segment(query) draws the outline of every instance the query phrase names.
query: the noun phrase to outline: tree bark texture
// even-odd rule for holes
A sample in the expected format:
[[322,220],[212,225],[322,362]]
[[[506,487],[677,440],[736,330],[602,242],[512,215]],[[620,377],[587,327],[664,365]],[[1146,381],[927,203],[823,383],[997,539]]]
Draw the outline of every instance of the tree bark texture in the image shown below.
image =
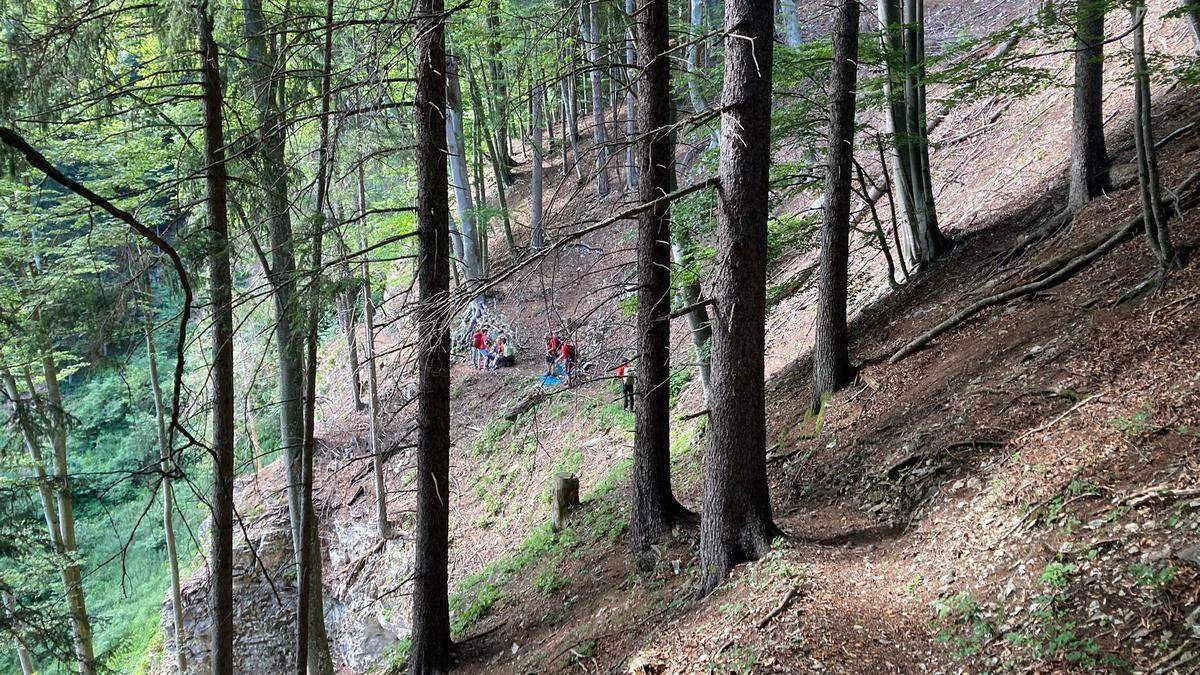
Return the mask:
[[854,373],[848,356],[847,301],[850,208],[853,176],[852,169],[856,97],[859,6],[854,0],[845,0],[839,8],[836,21],[833,48],[833,66],[830,93],[829,138],[819,272],[819,289],[813,362],[813,384],[811,406],[815,410],[822,405],[826,396],[845,385]]
[[223,128],[223,97],[218,60],[218,48],[213,36],[212,18],[206,0],[197,7],[202,89],[208,254],[212,315],[212,426],[213,486],[211,499],[210,608],[213,623],[212,642],[212,672],[217,675],[234,672],[233,649],[234,630],[233,599],[233,548],[234,410],[232,286],[228,234],[228,189]]
[[[652,544],[661,542],[684,511],[672,493],[670,458],[670,383],[671,239],[670,203],[663,203],[642,211],[638,219],[637,256],[638,305],[637,310],[638,348],[636,365],[637,385],[633,499],[630,527],[635,559],[647,563]],[[638,201],[646,204],[671,192],[674,167],[674,146],[670,125],[670,76],[668,55],[669,19],[667,0],[648,0],[641,8],[637,23],[637,63],[641,72],[638,82],[637,125],[647,133],[637,145],[640,168]]]
[[1102,0],[1078,0],[1076,8],[1076,50],[1074,58],[1073,118],[1071,159],[1069,175],[1068,209],[1074,214],[1085,204],[1101,194],[1106,184],[1108,157],[1104,135],[1103,98],[1103,54],[1105,6]]
[[597,185],[597,194],[601,197],[607,196],[611,190],[608,166],[609,152],[609,139],[607,131],[602,80],[600,38],[601,37],[598,6],[599,0],[586,0],[587,23],[588,29],[586,37],[590,73],[594,143],[593,151],[596,157]]
[[419,299],[417,488],[414,585],[412,603],[412,632],[409,669],[414,674],[447,672],[450,665],[450,634],[448,600],[448,536],[450,344],[447,312],[449,287],[449,248],[445,127],[441,119],[445,106],[445,34],[443,0],[418,0],[417,7],[419,44],[417,53],[415,114],[417,131],[416,163],[418,182]]
[[774,11],[771,0],[728,0],[725,12],[726,49],[719,176],[716,277],[714,287],[715,311],[712,354],[712,396],[700,540],[700,594],[707,594],[723,581],[738,562],[755,559],[767,553],[777,530],[773,522],[766,476],[764,378],[766,263]]
[[480,239],[476,225],[476,215],[471,190],[465,148],[461,92],[458,74],[458,58],[451,56],[446,57],[447,101],[445,121],[449,163],[462,242],[462,264],[468,287],[472,287],[482,281],[486,275],[482,262]]

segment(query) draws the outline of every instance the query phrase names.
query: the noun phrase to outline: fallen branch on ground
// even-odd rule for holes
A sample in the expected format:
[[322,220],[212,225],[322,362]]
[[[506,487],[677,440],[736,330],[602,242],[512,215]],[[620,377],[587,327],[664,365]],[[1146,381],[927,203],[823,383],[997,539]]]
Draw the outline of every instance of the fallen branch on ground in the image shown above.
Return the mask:
[[760,630],[764,628],[775,618],[787,609],[800,592],[800,586],[794,586],[790,590],[776,607],[762,619],[757,624],[757,628]]
[[1121,503],[1133,507],[1140,506],[1152,501],[1161,500],[1174,500],[1185,499],[1200,496],[1200,487],[1179,489],[1163,485],[1159,485],[1136,492],[1117,499],[1115,503]]
[[[935,338],[959,325],[985,309],[1056,286],[1089,266],[1127,240],[1144,225],[1144,214],[1140,213],[1125,225],[1108,234],[1099,245],[1067,261],[1053,273],[1037,281],[1022,284],[983,299],[958,312],[948,319],[940,323],[896,351],[888,360],[888,364],[893,364],[924,347]],[[1195,171],[1169,193],[1174,196],[1164,199],[1164,207],[1181,211],[1196,202],[1199,195],[1190,194],[1185,198],[1184,194],[1200,183],[1200,171]]]

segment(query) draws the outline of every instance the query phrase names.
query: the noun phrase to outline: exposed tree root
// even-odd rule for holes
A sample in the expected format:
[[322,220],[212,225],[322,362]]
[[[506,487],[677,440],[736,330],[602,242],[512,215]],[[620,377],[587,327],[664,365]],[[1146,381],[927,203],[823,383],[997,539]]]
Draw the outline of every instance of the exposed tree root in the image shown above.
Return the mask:
[[[1025,296],[1049,289],[1070,278],[1110,252],[1137,232],[1144,224],[1144,216],[1140,213],[1125,225],[1104,236],[1099,244],[1062,262],[1055,271],[1038,280],[1022,284],[979,300],[916,338],[895,352],[888,360],[888,364],[893,364],[924,347],[935,338],[959,325],[985,309]],[[1195,171],[1170,192],[1172,196],[1163,202],[1166,208],[1181,211],[1195,204],[1200,196],[1192,191],[1200,181],[1200,171]]]

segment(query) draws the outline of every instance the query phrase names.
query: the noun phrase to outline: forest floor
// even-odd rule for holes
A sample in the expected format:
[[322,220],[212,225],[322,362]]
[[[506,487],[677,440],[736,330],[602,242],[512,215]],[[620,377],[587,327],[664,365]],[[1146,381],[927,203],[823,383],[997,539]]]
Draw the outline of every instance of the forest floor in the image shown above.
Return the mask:
[[[1200,260],[1173,274],[1165,289],[1113,305],[1151,271],[1154,262],[1140,234],[1060,286],[984,311],[894,366],[885,363],[891,352],[969,303],[1030,277],[1037,266],[1125,223],[1140,210],[1136,184],[1129,181],[1131,98],[1114,61],[1106,105],[1118,184],[1060,232],[1011,261],[1007,255],[1022,235],[1035,230],[1065,202],[1064,169],[1069,152],[1070,96],[1057,89],[1014,100],[997,97],[954,108],[934,136],[933,166],[942,223],[959,244],[947,258],[892,292],[881,256],[854,237],[852,356],[862,366],[858,382],[832,398],[820,420],[806,415],[814,290],[806,285],[776,302],[768,319],[768,437],[771,492],[777,522],[787,535],[767,558],[742,566],[710,597],[696,601],[696,530],[679,529],[649,574],[634,570],[625,531],[633,417],[622,409],[609,369],[633,353],[633,326],[626,305],[633,221],[588,236],[504,283],[492,311],[518,330],[519,367],[480,374],[461,363],[454,368],[451,521],[452,606],[459,670],[469,673],[588,672],[1083,672],[1200,672]],[[324,402],[317,502],[325,528],[372,522],[373,489],[362,454],[366,420],[341,395]],[[699,386],[682,379],[673,384],[672,458],[676,493],[692,509],[700,503],[704,418],[680,419],[704,407]],[[561,389],[514,421],[503,418],[511,405],[540,390],[542,332],[572,330],[591,369],[576,388]],[[564,171],[562,152],[548,156],[550,239],[622,209],[622,196],[600,199]],[[549,530],[548,489],[559,472],[578,475],[584,502],[559,534]],[[403,448],[411,414],[400,392],[412,374],[383,358],[390,420],[386,441]],[[404,540],[365,546],[357,557],[328,562],[327,587],[344,588],[383,554],[406,556]],[[1193,131],[1173,139],[1161,152],[1163,184],[1169,187],[1200,164],[1200,135]],[[1196,117],[1196,91],[1156,92],[1156,133],[1160,138]],[[404,524],[411,515],[411,455],[403,451],[388,462],[391,512]],[[933,39],[948,39],[979,17],[963,3],[931,4]],[[772,262],[770,286],[785,285],[810,270],[814,253],[797,250]],[[1158,2],[1150,3],[1160,45],[1179,52],[1187,41]],[[1176,242],[1200,242],[1200,208],[1170,222]],[[527,222],[527,160],[509,197],[515,222]],[[673,325],[676,363],[692,362],[686,326]],[[379,350],[400,349],[405,332],[384,329]],[[1021,17],[1033,3],[1008,2],[987,11]],[[779,212],[802,213],[812,194],[779,206]],[[1069,57],[1052,53],[1041,61],[1069,69]],[[282,477],[269,471],[260,478],[278,492]],[[490,245],[500,263],[502,239]]]

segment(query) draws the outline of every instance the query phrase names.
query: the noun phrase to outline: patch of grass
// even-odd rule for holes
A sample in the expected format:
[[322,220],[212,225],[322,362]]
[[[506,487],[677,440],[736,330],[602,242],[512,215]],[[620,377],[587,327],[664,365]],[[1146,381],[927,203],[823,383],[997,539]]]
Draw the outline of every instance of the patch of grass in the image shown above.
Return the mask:
[[557,569],[553,567],[546,567],[535,579],[533,583],[534,588],[547,596],[552,595],[560,590],[569,586],[569,581],[560,576]]
[[951,647],[953,656],[960,659],[977,653],[983,646],[997,635],[997,631],[990,620],[986,617],[982,607],[970,593],[962,592],[934,602],[935,620],[938,641]]
[[1160,568],[1156,568],[1142,563],[1134,563],[1129,566],[1129,571],[1137,585],[1150,588],[1161,589],[1168,585],[1174,578],[1178,570],[1175,566],[1168,564]]
[[1115,417],[1109,420],[1109,426],[1122,432],[1125,436],[1130,437],[1138,436],[1147,431],[1151,426],[1151,422],[1154,412],[1150,404],[1145,404],[1140,410],[1129,418]]
[[471,456],[486,456],[494,454],[502,448],[501,441],[515,424],[499,416],[491,419],[471,444]]
[[1055,561],[1048,564],[1038,580],[1054,589],[1060,589],[1064,588],[1068,585],[1070,578],[1078,569],[1077,565]]

